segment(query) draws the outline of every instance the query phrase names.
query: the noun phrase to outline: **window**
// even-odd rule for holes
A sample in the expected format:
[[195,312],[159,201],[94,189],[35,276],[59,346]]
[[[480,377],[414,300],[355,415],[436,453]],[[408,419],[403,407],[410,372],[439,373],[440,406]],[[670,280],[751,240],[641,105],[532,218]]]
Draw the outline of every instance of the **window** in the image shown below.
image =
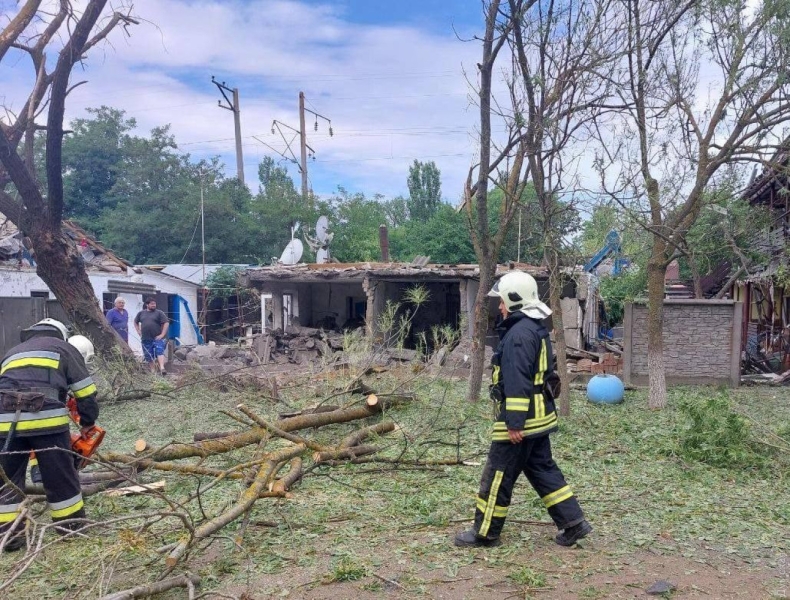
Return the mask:
[[29,295],[33,298],[40,298],[49,299],[49,291],[31,291]]

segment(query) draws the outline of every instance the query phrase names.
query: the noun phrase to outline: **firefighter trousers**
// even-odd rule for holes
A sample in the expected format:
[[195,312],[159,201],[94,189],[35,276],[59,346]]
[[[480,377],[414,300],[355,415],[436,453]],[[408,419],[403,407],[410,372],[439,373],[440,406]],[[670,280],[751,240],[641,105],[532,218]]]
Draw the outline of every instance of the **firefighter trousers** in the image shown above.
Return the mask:
[[[26,473],[30,451],[35,451],[52,521],[60,521],[68,519],[84,518],[85,514],[79,479],[71,449],[71,439],[68,431],[59,433],[19,437],[14,437],[7,452],[0,455],[0,463],[9,480],[20,490],[24,490]],[[24,495],[5,483],[0,489],[0,534],[14,522],[21,511],[21,505]],[[69,523],[68,528],[73,529],[73,525]],[[4,442],[4,438],[0,438],[0,442]]]
[[558,529],[563,530],[582,522],[584,517],[581,507],[552,456],[549,435],[541,437],[528,438],[517,444],[506,442],[492,442],[482,477],[476,507],[474,528],[478,535],[494,539],[499,536],[506,518],[514,486],[522,471],[543,502]]

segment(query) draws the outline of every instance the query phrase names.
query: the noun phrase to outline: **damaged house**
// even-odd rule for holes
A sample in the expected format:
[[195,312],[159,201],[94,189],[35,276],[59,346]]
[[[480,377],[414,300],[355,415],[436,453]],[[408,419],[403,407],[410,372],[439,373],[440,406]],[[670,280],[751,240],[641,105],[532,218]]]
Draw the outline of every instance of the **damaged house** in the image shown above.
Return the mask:
[[[241,277],[241,284],[260,290],[263,329],[281,330],[291,325],[328,329],[343,329],[365,327],[369,333],[373,332],[388,303],[396,303],[407,308],[406,291],[418,283],[428,291],[428,300],[417,310],[406,344],[414,349],[421,334],[428,336],[432,328],[441,326],[462,327],[471,336],[475,300],[479,285],[479,269],[477,265],[424,264],[416,261],[412,263],[340,263],[277,265],[247,269]],[[569,278],[562,296],[569,299],[566,323],[566,339],[571,346],[579,348],[581,343],[582,313],[577,296],[578,289],[575,279]],[[512,266],[532,274],[537,280],[542,298],[548,296],[548,274],[545,268],[519,264]],[[490,298],[491,332],[498,305],[496,299]],[[498,266],[498,275],[504,274],[511,266]]]
[[[191,282],[131,264],[104,247],[78,226],[70,221],[63,221],[63,230],[75,243],[80,251],[97,301],[104,312],[113,307],[114,298],[121,296],[126,300],[126,309],[130,313],[129,344],[133,351],[142,355],[141,343],[130,321],[142,308],[143,297],[150,296],[156,297],[158,307],[166,313],[170,320],[168,335],[177,344],[195,345],[201,338],[196,324],[199,286]],[[19,331],[46,317],[50,317],[68,322],[66,314],[44,282],[36,273],[35,257],[27,248],[21,234],[9,220],[0,214],[0,313],[4,317],[0,321],[0,349],[3,353],[19,341]]]
[[733,285],[732,298],[743,303],[743,340],[748,362],[765,361],[772,371],[784,371],[790,368],[790,268],[787,257],[787,246],[790,239],[790,181],[788,176],[790,167],[790,148],[785,147],[777,153],[759,176],[755,177],[741,196],[753,206],[763,206],[769,208],[772,218],[768,230],[755,233],[753,244],[766,258],[762,264],[750,266],[748,275]]

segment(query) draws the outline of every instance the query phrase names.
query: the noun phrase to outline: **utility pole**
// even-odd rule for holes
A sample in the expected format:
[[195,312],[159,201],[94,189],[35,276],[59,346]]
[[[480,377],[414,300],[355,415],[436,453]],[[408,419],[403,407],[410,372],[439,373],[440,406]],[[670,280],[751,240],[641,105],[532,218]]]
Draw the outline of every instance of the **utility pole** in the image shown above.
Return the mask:
[[[331,138],[334,134],[330,119],[314,111],[305,108],[305,101],[304,92],[299,92],[299,106],[300,126],[298,130],[276,119],[272,123],[271,134],[279,133],[286,146],[286,152],[277,150],[260,138],[252,136],[256,140],[279,154],[285,159],[290,161],[297,165],[301,173],[302,193],[303,198],[306,204],[308,197],[308,177],[307,160],[309,156],[315,159],[315,151],[307,143],[305,113],[311,113],[315,118],[314,131],[318,131],[318,118],[325,120],[329,124],[328,132]],[[300,140],[300,160],[297,159],[292,145],[297,135]]]
[[299,95],[300,136],[301,162],[302,194],[306,203],[308,196],[307,154],[306,132],[305,121],[305,110],[304,101],[305,103],[304,93],[300,90]]
[[[221,83],[215,80],[214,76],[212,76],[212,82],[217,86],[227,105],[223,104],[222,100],[218,100],[218,106],[234,113],[235,134],[236,148],[237,174],[239,181],[243,186],[245,182],[244,176],[242,146],[241,137],[240,111],[239,96],[238,88],[229,88],[224,81]],[[232,100],[228,97],[228,93],[231,94]]]

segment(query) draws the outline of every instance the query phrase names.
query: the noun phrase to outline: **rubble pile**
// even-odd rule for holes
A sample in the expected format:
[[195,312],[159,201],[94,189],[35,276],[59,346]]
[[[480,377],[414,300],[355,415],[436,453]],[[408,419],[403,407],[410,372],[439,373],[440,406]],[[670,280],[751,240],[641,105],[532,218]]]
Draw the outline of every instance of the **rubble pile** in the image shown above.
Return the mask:
[[240,339],[238,346],[209,344],[197,346],[181,346],[174,351],[173,356],[175,363],[197,365],[204,371],[214,374],[221,374],[246,367],[267,366],[271,367],[291,365],[316,365],[336,361],[343,349],[343,334],[335,332],[298,326],[290,326],[283,330],[277,330]]

